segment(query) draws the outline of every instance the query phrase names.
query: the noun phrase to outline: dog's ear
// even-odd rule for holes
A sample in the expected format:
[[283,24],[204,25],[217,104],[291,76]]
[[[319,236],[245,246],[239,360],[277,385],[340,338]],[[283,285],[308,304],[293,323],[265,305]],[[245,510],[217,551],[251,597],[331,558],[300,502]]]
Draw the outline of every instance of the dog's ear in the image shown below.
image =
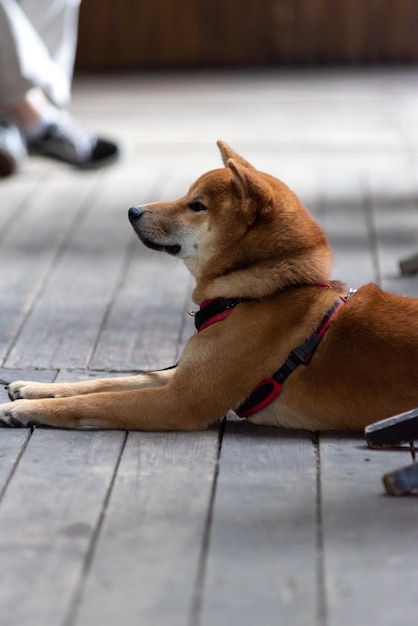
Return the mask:
[[233,150],[222,140],[218,140],[217,143],[219,149],[221,153],[222,159],[225,167],[227,167],[229,159],[233,159],[236,163],[248,168],[254,169],[252,165]]
[[249,225],[253,224],[259,214],[266,210],[271,206],[272,200],[272,194],[269,184],[265,182],[257,171],[253,168],[248,168],[235,161],[235,159],[229,159],[226,164],[232,174],[232,183],[235,195],[239,197],[241,201],[241,209],[246,221]]

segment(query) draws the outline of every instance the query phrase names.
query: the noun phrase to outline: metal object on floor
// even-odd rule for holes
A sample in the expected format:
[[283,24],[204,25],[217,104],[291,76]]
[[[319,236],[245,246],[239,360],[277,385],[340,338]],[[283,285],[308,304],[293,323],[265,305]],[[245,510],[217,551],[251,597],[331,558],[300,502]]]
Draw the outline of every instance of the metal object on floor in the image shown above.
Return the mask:
[[391,447],[414,441],[418,439],[418,408],[405,412],[389,418],[373,423],[365,428],[365,434],[368,445],[373,448],[387,447]]
[[413,463],[414,464],[406,466],[385,474],[383,477],[383,483],[388,494],[393,495],[397,495],[418,494],[418,463],[415,462],[416,456],[415,441],[418,440],[418,409],[414,409],[372,424],[366,427],[365,432],[367,444],[372,448],[388,448],[398,446],[409,442]]
[[418,494],[418,463],[415,463],[386,474],[383,477],[383,482],[388,494],[393,495],[397,495]]
[[399,263],[400,270],[402,275],[409,275],[418,273],[418,254],[414,255],[414,256],[401,260]]

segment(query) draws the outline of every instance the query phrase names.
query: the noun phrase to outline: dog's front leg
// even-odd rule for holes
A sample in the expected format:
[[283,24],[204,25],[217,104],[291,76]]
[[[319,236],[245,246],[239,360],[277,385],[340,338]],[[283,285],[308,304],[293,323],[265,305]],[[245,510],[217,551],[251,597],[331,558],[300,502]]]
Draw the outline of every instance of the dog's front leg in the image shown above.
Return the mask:
[[170,390],[170,384],[163,387],[116,392],[106,392],[62,398],[52,398],[33,400],[20,400],[0,406],[0,420],[4,425],[17,426],[45,425],[68,428],[97,428],[139,430],[199,430],[205,428],[223,415],[213,416],[201,411],[199,404],[185,391],[184,396],[189,398],[184,402],[182,395]]
[[114,392],[152,387],[164,386],[170,379],[175,368],[169,368],[169,369],[144,373],[136,375],[112,378],[105,378],[82,381],[70,383],[42,383],[31,381],[15,381],[11,383],[6,387],[11,400],[27,399],[58,398],[95,393],[110,392]]

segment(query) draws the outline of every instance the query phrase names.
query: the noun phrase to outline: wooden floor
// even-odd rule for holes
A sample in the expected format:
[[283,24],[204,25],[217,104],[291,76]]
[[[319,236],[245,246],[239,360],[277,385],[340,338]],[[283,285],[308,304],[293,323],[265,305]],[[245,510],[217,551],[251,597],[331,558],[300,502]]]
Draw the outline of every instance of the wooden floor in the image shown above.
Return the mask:
[[[416,626],[418,603],[418,498],[392,498],[384,495],[381,474],[412,462],[408,447],[387,451],[368,450],[362,435],[313,434],[254,427],[232,418],[226,424],[202,433],[172,434],[0,429],[0,626],[274,626],[285,624],[300,626]],[[124,161],[104,171],[78,173],[65,166],[32,157],[19,176],[0,182],[0,376],[4,378],[75,379],[173,364],[193,327],[189,311],[190,281],[179,263],[140,247],[127,220],[129,205],[180,196],[198,175],[221,164],[214,140],[223,138],[255,164],[291,185],[326,229],[335,248],[335,276],[354,287],[371,280],[399,293],[418,296],[418,278],[400,278],[398,261],[418,251],[418,71],[404,70],[352,72],[287,72],[85,78],[76,80],[72,110],[85,123],[126,143]]]

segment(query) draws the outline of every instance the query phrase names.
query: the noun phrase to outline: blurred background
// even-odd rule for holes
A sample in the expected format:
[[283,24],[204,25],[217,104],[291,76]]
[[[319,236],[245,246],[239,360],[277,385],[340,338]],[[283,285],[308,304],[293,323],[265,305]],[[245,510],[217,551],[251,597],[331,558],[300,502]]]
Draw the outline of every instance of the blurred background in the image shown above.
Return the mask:
[[[159,188],[156,195],[161,199],[180,194],[196,176],[217,164],[214,143],[221,136],[259,167],[282,178],[296,191],[326,229],[336,252],[335,272],[356,284],[372,279],[390,290],[412,293],[416,292],[416,280],[399,282],[399,261],[417,254],[418,239],[418,0],[119,0],[117,5],[110,0],[84,0],[81,4],[76,72],[74,111],[90,124],[111,130],[129,147],[132,158],[124,161],[126,176],[130,167],[133,176],[146,165],[153,171],[164,168],[176,182]],[[386,244],[376,248],[380,228]],[[384,210],[386,222],[384,228],[376,216]]]
[[79,70],[97,71],[168,68],[185,68],[336,64],[387,64],[412,63],[418,61],[418,0],[120,0],[116,3],[111,0],[85,0],[81,5],[77,66]]

